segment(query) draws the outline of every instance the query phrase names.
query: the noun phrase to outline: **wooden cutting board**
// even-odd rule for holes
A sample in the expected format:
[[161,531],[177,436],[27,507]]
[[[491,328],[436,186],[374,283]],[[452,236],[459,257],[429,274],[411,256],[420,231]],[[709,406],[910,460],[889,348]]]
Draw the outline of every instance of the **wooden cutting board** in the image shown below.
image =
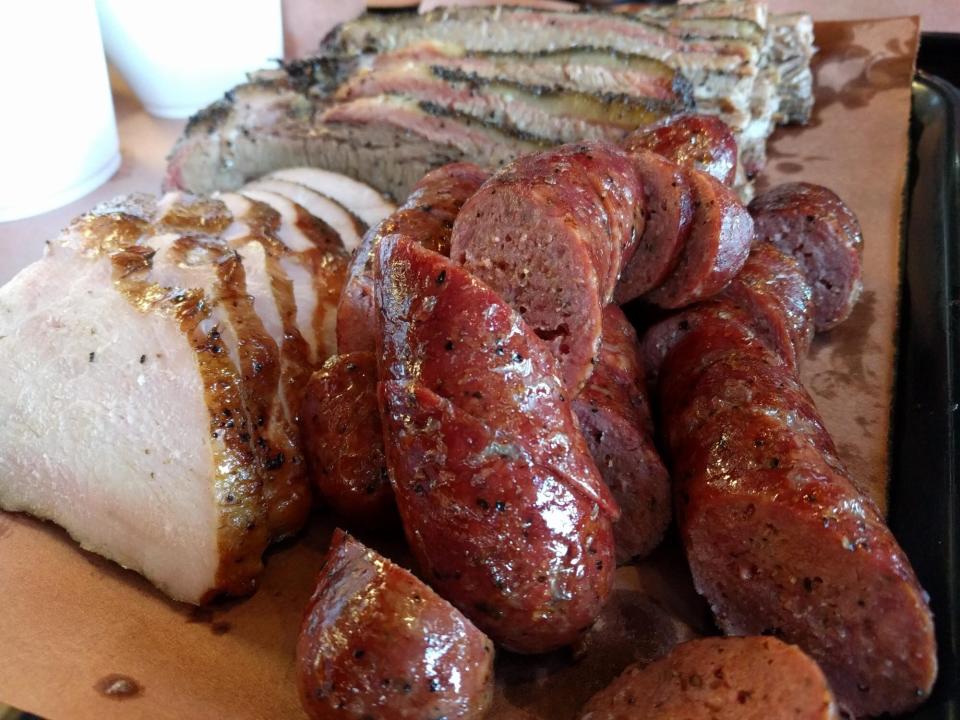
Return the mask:
[[[0,700],[55,720],[226,718],[248,720],[303,717],[295,692],[293,651],[302,613],[324,553],[330,527],[318,521],[300,541],[271,551],[260,590],[252,598],[200,611],[171,603],[138,576],[78,549],[60,529],[28,518],[0,513]],[[817,342],[803,375],[857,479],[882,501],[886,478],[899,287],[900,226],[907,155],[911,79],[917,46],[916,18],[817,24],[817,108],[810,127],[779,130],[773,141],[770,168],[761,184],[801,178],[831,186],[849,203],[861,220],[866,241],[864,297],[851,320]],[[536,659],[499,655],[496,718],[568,720],[590,694],[610,680],[629,661],[651,658],[682,639],[709,630],[709,617],[691,587],[682,553],[670,542],[641,565],[620,570],[614,599],[582,648]],[[131,679],[133,693],[120,699],[102,693],[104,679],[115,674]]]

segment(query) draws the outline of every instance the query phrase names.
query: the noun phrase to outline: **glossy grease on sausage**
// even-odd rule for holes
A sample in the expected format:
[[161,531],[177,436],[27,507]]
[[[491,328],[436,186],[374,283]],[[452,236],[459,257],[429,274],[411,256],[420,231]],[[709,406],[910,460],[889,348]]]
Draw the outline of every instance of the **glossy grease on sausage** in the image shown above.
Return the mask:
[[596,505],[554,472],[532,462],[518,439],[501,434],[417,383],[392,381],[381,383],[381,403],[391,475],[408,542],[428,582],[494,640],[507,649],[524,653],[546,652],[574,642],[591,628],[611,590],[615,564],[611,521]]
[[454,221],[464,202],[477,191],[488,176],[487,171],[471,163],[453,163],[433,170],[421,179],[405,202],[391,215],[366,233],[353,255],[338,309],[337,330],[338,352],[373,351],[375,345],[373,293],[373,260],[376,248],[383,237],[390,234],[399,233],[412,237],[429,249],[445,254],[449,253],[450,235]]
[[381,243],[376,271],[380,328],[378,348],[381,379],[414,380],[451,401],[457,407],[473,415],[503,435],[520,441],[534,462],[556,471],[608,514],[616,515],[616,505],[599,474],[573,418],[567,393],[558,376],[558,365],[546,344],[533,333],[520,316],[493,291],[452,261],[400,236],[390,236]]
[[742,270],[725,289],[721,296],[743,310],[751,317],[753,325],[771,348],[782,355],[789,364],[797,368],[808,351],[814,334],[814,316],[813,291],[799,263],[791,256],[784,253],[771,243],[761,243],[754,246]]
[[838,457],[835,446],[795,371],[732,314],[715,313],[687,323],[689,328],[667,352],[660,371],[658,396],[677,494],[676,513],[696,587],[709,600],[721,629],[730,634],[772,634],[800,646],[821,664],[842,706],[859,716],[903,712],[919,705],[929,693],[936,675],[936,652],[932,620],[926,597],[908,561],[872,501],[858,490]]
[[455,609],[420,580],[337,529],[305,616],[297,646],[297,678],[302,706],[312,720],[420,720],[427,718],[479,720],[485,716],[493,695],[493,647],[491,641]]
[[396,511],[384,457],[382,433],[376,392],[377,376],[377,362],[373,352],[354,352],[331,357],[308,381],[300,414],[302,438],[314,488],[325,503],[344,518],[367,527],[379,527],[396,519]]
[[663,156],[681,166],[693,168],[706,173],[728,186],[732,186],[736,177],[738,148],[735,137],[729,127],[718,117],[711,115],[685,114],[664,119],[652,125],[640,128],[627,137],[622,145],[629,151],[646,149]]
[[503,646],[519,652],[542,652],[574,641],[591,625],[609,592],[615,563],[611,523],[618,513],[616,502],[603,482],[578,429],[558,374],[559,366],[546,345],[498,295],[452,261],[397,235],[382,241],[375,270],[380,311],[380,398],[388,465],[406,535],[419,565],[432,585]]

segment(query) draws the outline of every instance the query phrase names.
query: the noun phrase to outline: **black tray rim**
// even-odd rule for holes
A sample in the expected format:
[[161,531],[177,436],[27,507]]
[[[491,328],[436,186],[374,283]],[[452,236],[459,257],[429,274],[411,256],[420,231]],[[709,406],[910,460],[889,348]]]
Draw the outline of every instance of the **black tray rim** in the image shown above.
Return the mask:
[[939,676],[931,699],[908,717],[914,720],[957,720],[960,716],[960,668],[957,661],[960,644],[960,438],[957,432],[960,416],[960,193],[960,91],[941,78],[918,71],[913,84],[909,169],[905,192],[907,201],[903,229],[902,285],[898,353],[893,420],[889,523],[930,595],[937,629]]

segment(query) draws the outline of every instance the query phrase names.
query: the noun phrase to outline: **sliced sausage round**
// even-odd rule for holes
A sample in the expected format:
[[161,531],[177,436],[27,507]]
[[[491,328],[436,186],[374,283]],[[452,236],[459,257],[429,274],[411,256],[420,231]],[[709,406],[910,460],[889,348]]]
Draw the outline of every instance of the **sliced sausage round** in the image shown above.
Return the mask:
[[636,411],[642,428],[652,435],[654,428],[648,396],[648,391],[640,345],[636,330],[619,306],[610,303],[603,311],[603,327],[601,349],[599,366],[609,380],[593,384],[608,387],[619,386],[625,389],[631,407]]
[[[465,205],[454,226],[450,256],[499,293],[549,345],[562,364],[562,374],[569,390],[575,393],[588,378],[599,349],[602,306],[611,299],[624,255],[633,246],[642,188],[622,152],[608,145],[594,143],[565,146],[519,159],[499,171]],[[631,181],[639,184],[628,192]]]
[[313,484],[320,498],[336,512],[349,521],[368,527],[378,527],[395,520],[396,513],[383,450],[382,432],[376,395],[377,361],[372,352],[354,352],[329,358],[322,368],[314,373],[307,384],[300,414],[302,439]]
[[848,318],[862,291],[862,233],[856,217],[837,195],[827,188],[809,183],[798,182],[779,185],[753,199],[748,208],[754,218],[757,242],[770,242],[799,261],[813,290],[816,330],[828,330]]
[[622,564],[647,556],[661,541],[671,518],[669,477],[651,438],[640,425],[632,410],[589,383],[573,404],[581,429],[602,476],[620,507],[621,515],[614,525],[617,563]]
[[493,646],[490,640],[453,607],[419,579],[337,529],[306,613],[297,645],[297,678],[302,706],[311,720],[417,720],[428,718],[479,720],[485,716],[493,697]]
[[666,656],[645,666],[635,665],[628,668],[609,686],[595,695],[581,713],[580,720],[784,720],[839,720],[840,715],[829,685],[818,665],[798,648],[771,637],[697,638],[678,645]]
[[687,177],[690,182],[694,200],[694,217],[689,235],[677,266],[665,282],[645,296],[653,303],[665,308],[679,308],[719,293],[744,265],[754,236],[753,220],[734,192],[709,175],[695,170],[687,170]]
[[642,370],[636,333],[618,306],[611,305],[604,309],[604,325],[600,361],[584,388],[572,403],[582,433],[604,481],[611,490],[622,512],[614,527],[618,563],[625,563],[648,554],[658,545],[670,521],[670,496],[668,475],[654,444],[652,434],[653,428]]
[[598,142],[562,145],[549,151],[522,156],[498,173],[500,183],[510,179],[522,184],[534,181],[554,185],[558,199],[576,197],[578,202],[571,202],[570,208],[576,210],[576,218],[598,274],[601,296],[604,303],[609,301],[625,260],[632,256],[644,227],[643,198],[643,185],[635,165],[624,151],[612,145]]
[[725,185],[732,186],[736,175],[738,150],[736,140],[730,128],[715,115],[685,114],[664,119],[650,126],[640,128],[627,137],[623,143],[626,150],[647,149],[661,155],[682,166],[699,170],[712,176]]
[[675,268],[678,262],[693,220],[693,198],[689,183],[683,170],[665,158],[651,151],[637,148],[629,152],[643,184],[644,200],[643,204],[644,228],[633,253],[625,262],[614,295],[615,301],[621,304],[640,296],[661,284]]
[[337,322],[337,336],[338,352],[373,351],[375,345],[372,266],[375,250],[383,236],[395,233],[402,233],[417,239],[424,247],[448,255],[451,230],[455,219],[465,201],[476,192],[489,175],[487,171],[471,163],[453,163],[433,170],[422,178],[406,201],[392,214],[375,227],[367,231],[353,255],[338,309]]
[[809,349],[814,331],[814,310],[812,289],[799,263],[770,243],[761,243],[754,246],[742,270],[725,289],[720,297],[739,307],[752,318],[752,324],[769,346],[782,355],[789,364],[797,368]]
[[[568,176],[571,181],[581,181],[589,183],[600,199],[613,245],[608,255],[610,264],[606,274],[607,281],[604,285],[603,294],[607,296],[615,285],[623,266],[633,256],[645,225],[645,195],[643,181],[636,164],[628,154],[616,147],[599,143],[562,146],[559,151],[572,167],[572,173]],[[540,155],[549,160],[550,154]]]

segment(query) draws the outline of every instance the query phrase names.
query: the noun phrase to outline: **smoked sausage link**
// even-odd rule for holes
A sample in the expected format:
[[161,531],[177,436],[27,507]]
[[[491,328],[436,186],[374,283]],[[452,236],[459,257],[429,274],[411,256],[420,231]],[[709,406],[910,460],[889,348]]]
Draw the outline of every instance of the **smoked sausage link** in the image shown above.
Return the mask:
[[617,305],[609,305],[604,311],[603,337],[599,364],[585,387],[573,402],[573,408],[588,446],[604,480],[620,507],[621,515],[614,528],[618,564],[649,554],[660,542],[671,518],[669,477],[655,446],[652,435],[653,428],[639,354],[639,345],[635,331]]
[[678,165],[695,169],[709,174],[727,186],[732,186],[736,177],[737,163],[737,143],[732,131],[721,119],[711,115],[685,114],[664,119],[650,126],[643,127],[633,132],[624,140],[623,145],[628,152],[640,149],[650,150],[665,157]]
[[823,331],[830,329],[849,317],[862,291],[862,256],[863,240],[860,226],[856,217],[837,195],[827,188],[809,183],[799,182],[779,185],[756,197],[748,207],[754,218],[757,242],[770,242],[799,261],[813,290],[816,330]]
[[665,352],[657,392],[676,491],[677,518],[696,587],[709,601],[722,630],[733,635],[772,634],[801,647],[822,666],[842,706],[857,716],[904,712],[920,704],[930,691],[936,675],[936,652],[931,613],[911,566],[871,500],[858,491],[838,457],[832,441],[794,369],[771,350],[731,312],[717,309],[717,305],[685,311],[684,332],[653,332],[659,343],[672,336],[676,342]]
[[571,393],[577,392],[588,378],[599,350],[602,307],[610,301],[624,261],[632,256],[643,228],[643,185],[632,162],[620,149],[601,143],[585,143],[564,146],[522,157],[500,170],[465,204],[453,227],[451,258],[499,293],[549,345],[561,363],[563,378]]
[[742,270],[725,289],[721,296],[741,309],[751,317],[752,325],[771,348],[777,352],[793,367],[798,367],[808,351],[814,334],[814,309],[812,289],[800,264],[791,256],[784,253],[771,243],[758,243],[752,250]]
[[391,236],[382,241],[377,274],[381,329],[379,337],[380,380],[412,380],[422,384],[503,435],[521,442],[532,461],[556,471],[610,516],[618,514],[616,504],[602,480],[574,420],[567,392],[558,378],[558,365],[546,344],[533,333],[520,316],[492,290],[449,259],[425,249],[403,236]]
[[522,449],[444,399],[415,383],[393,381],[380,384],[392,481],[409,543],[428,582],[499,644],[516,652],[539,654],[574,642],[593,624],[611,590],[614,565],[612,528],[608,516],[551,470],[531,463]]
[[546,346],[502,300],[458,265],[397,235],[380,244],[376,273],[382,332],[380,402],[390,477],[409,544],[427,580],[497,642],[517,652],[542,652],[571,643],[592,625],[610,591],[615,564],[611,523],[619,513],[593,462],[573,418],[558,375],[558,365]]
[[494,645],[463,615],[416,577],[337,529],[305,616],[297,646],[297,677],[302,706],[312,720],[419,720],[426,718],[481,720],[492,702]]
[[609,686],[595,695],[583,710],[579,720],[837,720],[840,716],[829,685],[818,665],[798,648],[770,637],[698,638],[681,644],[664,657],[645,666],[632,665]]
[[314,373],[307,384],[300,415],[302,439],[314,488],[325,503],[344,518],[367,527],[377,527],[395,520],[396,513],[383,450],[382,432],[376,391],[377,365],[373,352],[354,352],[329,358],[322,368]]
[[340,354],[355,351],[373,351],[375,346],[375,314],[373,300],[373,265],[374,253],[382,237],[395,233],[402,233],[414,238],[426,247],[442,254],[449,254],[450,236],[454,221],[464,202],[475,193],[487,178],[489,173],[473,163],[452,163],[431,171],[419,181],[406,201],[391,215],[366,233],[351,260],[346,283],[340,298],[337,317],[337,346]]
[[735,193],[710,175],[690,169],[687,174],[693,196],[694,210],[692,224],[677,266],[665,281],[645,296],[649,301],[661,307],[670,309],[683,307],[717,294],[738,274],[746,261],[754,236],[753,220]]

